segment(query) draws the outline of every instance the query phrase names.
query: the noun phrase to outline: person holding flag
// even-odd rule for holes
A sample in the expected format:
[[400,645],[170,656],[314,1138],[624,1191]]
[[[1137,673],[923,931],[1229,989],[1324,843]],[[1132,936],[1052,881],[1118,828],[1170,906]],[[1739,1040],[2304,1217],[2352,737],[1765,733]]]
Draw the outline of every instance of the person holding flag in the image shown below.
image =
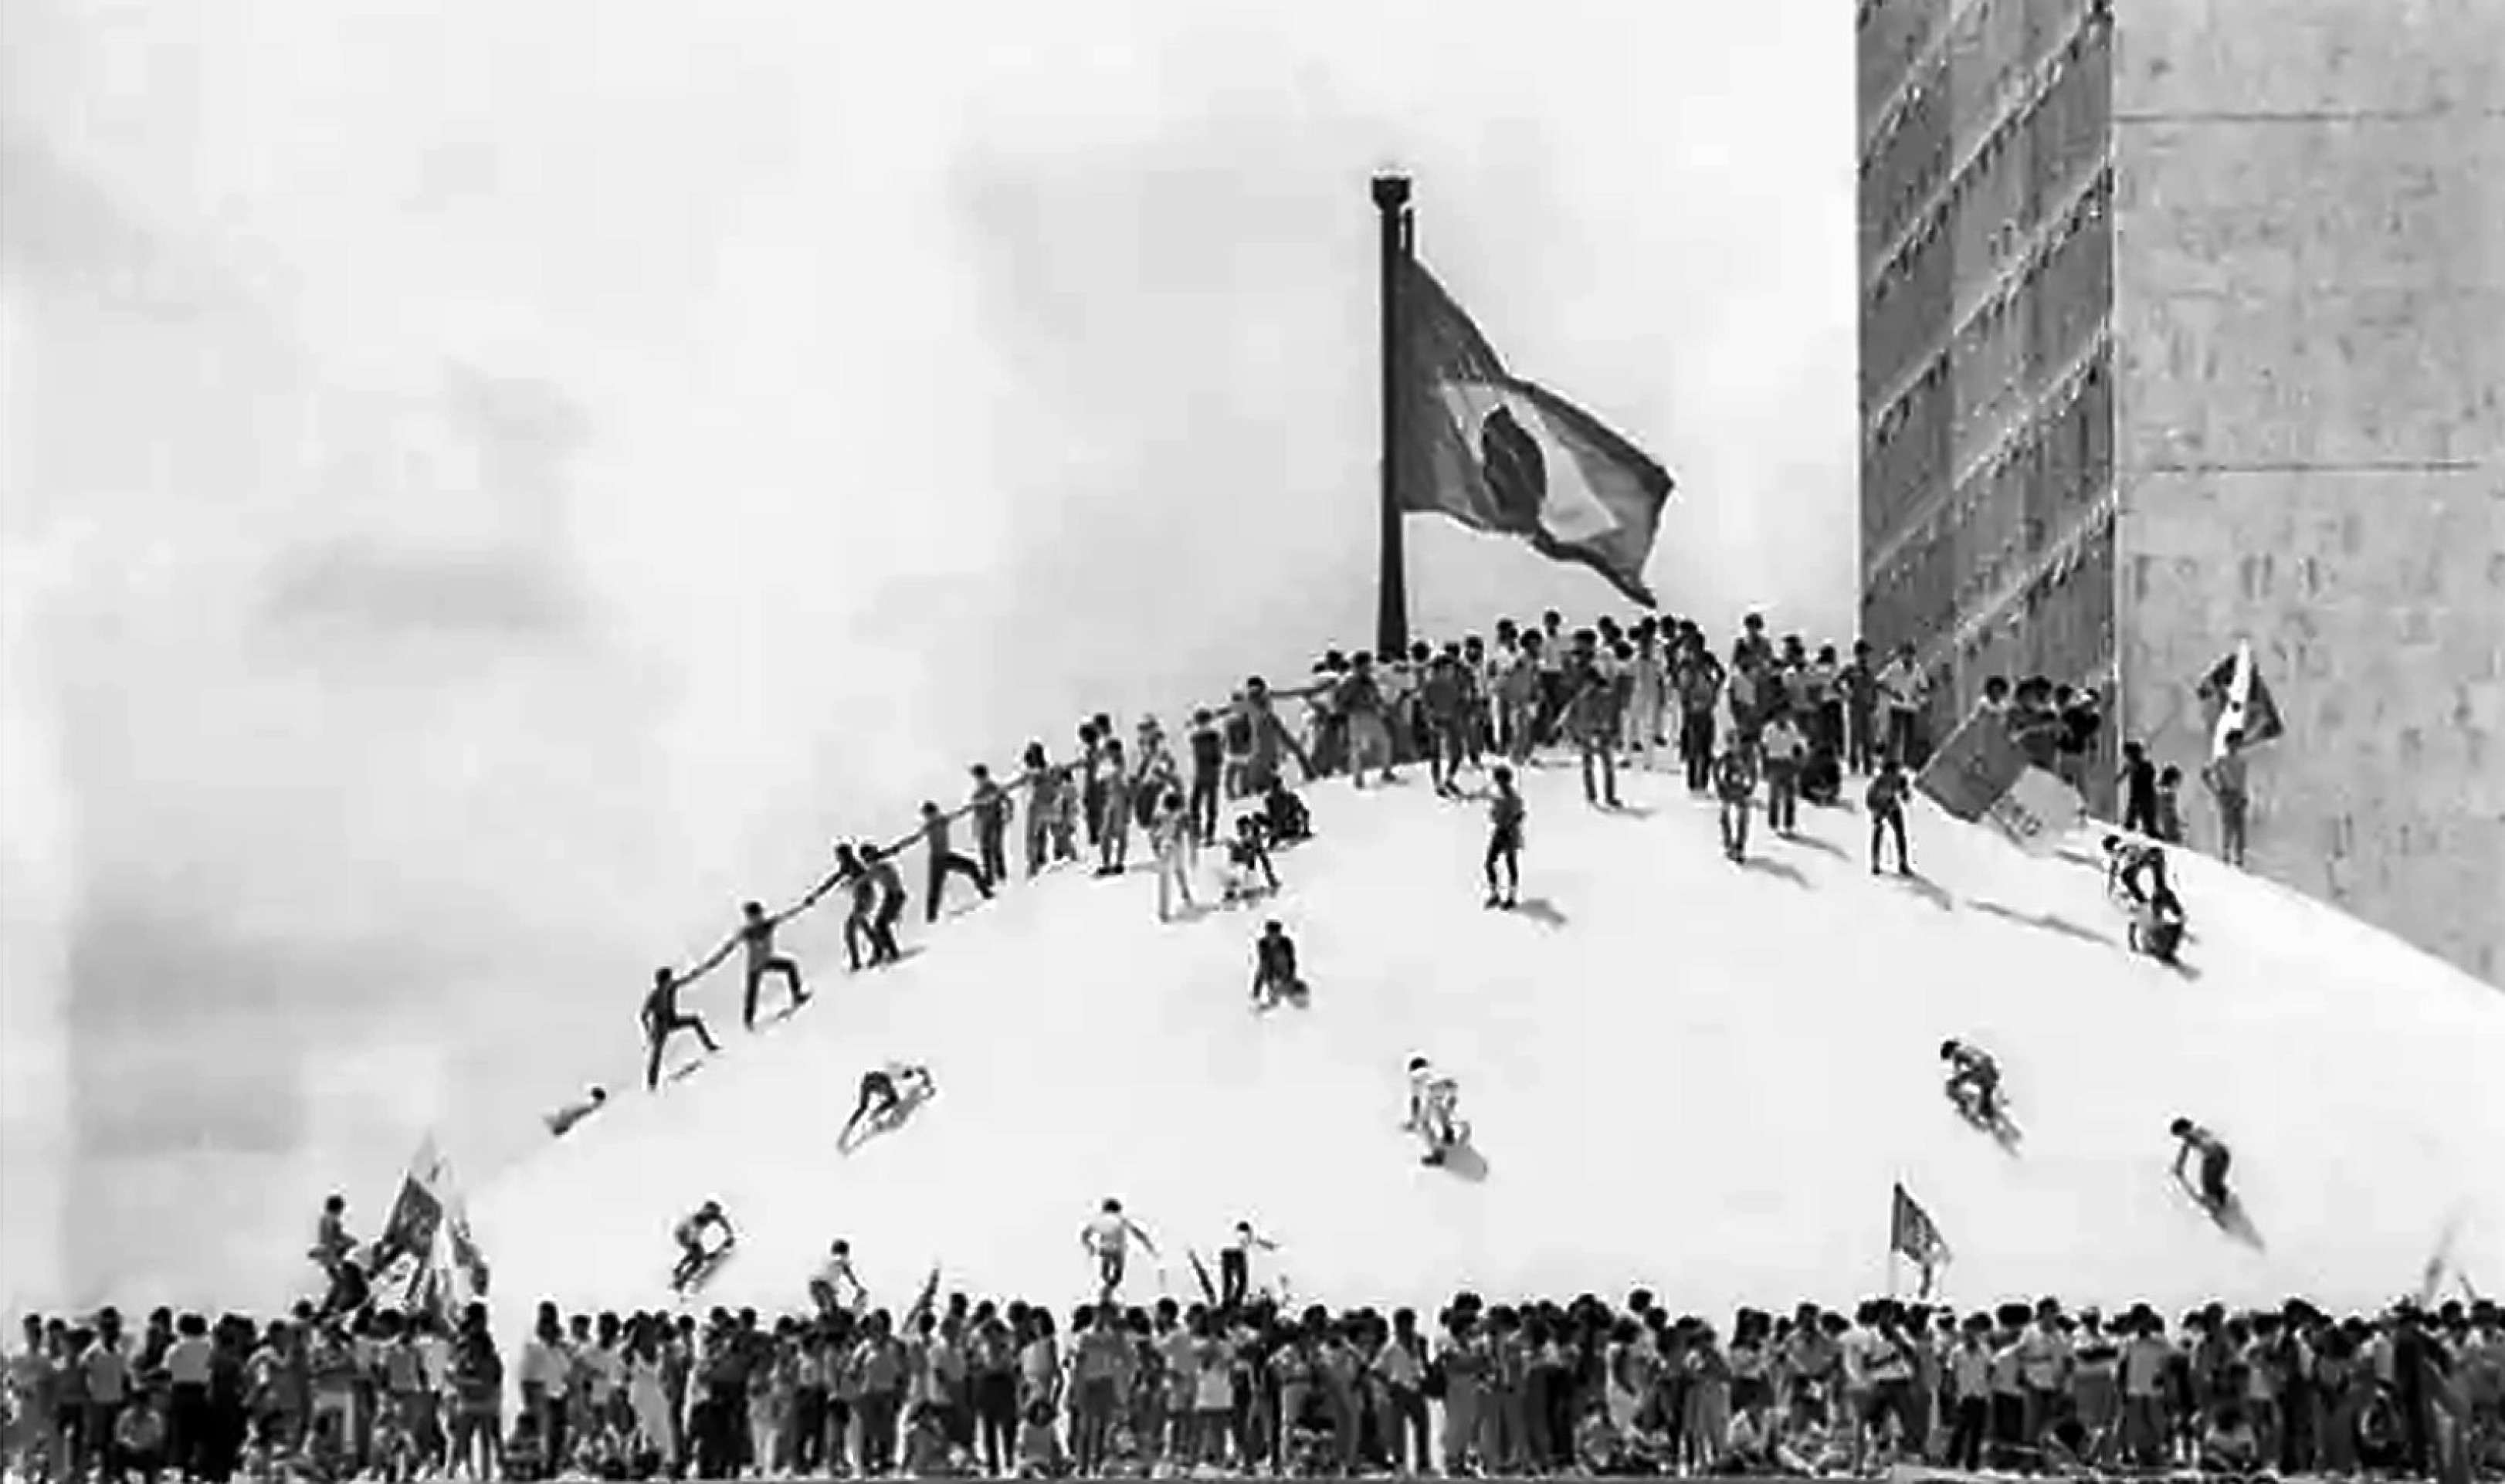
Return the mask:
[[2284,724],[2276,700],[2255,665],[2250,641],[2244,640],[2205,674],[2197,688],[2199,696],[2212,708],[2209,759],[2200,774],[2211,793],[2218,810],[2221,859],[2240,869],[2244,863],[2249,797],[2245,751],[2283,735]]

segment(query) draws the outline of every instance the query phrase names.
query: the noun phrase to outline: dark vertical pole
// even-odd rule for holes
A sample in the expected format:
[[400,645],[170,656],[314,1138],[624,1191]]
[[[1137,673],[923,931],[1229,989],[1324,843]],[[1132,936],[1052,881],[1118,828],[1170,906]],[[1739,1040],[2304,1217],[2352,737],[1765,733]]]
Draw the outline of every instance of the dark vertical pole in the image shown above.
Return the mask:
[[1385,658],[1403,652],[1407,645],[1405,574],[1402,514],[1399,500],[1403,437],[1399,304],[1405,266],[1411,250],[1409,202],[1412,183],[1404,176],[1384,173],[1371,180],[1371,196],[1379,215],[1380,265],[1382,414],[1379,606],[1375,651]]

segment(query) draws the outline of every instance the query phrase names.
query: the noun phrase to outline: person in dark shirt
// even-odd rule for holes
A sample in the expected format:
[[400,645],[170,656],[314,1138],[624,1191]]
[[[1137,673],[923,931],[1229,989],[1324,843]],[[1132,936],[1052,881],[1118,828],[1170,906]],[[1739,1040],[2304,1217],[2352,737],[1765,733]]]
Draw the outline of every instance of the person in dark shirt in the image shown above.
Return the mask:
[[1881,874],[1885,841],[1892,835],[1899,874],[1911,875],[1906,843],[1905,802],[1911,787],[1898,760],[1887,754],[1880,760],[1879,771],[1865,791],[1865,803],[1870,819],[1869,867],[1873,874]]
[[872,905],[873,914],[865,929],[871,943],[870,967],[896,963],[902,957],[894,932],[904,908],[906,889],[890,852],[874,844],[864,844],[860,852],[865,873],[860,890]]
[[1188,819],[1197,839],[1203,846],[1216,843],[1220,795],[1226,757],[1225,741],[1210,710],[1203,708],[1194,711],[1188,740],[1190,774],[1188,789]]
[[1489,892],[1486,906],[1511,909],[1517,904],[1526,810],[1510,766],[1499,765],[1493,771],[1489,812],[1489,837],[1482,865]]
[[1284,780],[1274,776],[1263,798],[1265,832],[1270,842],[1290,843],[1312,838],[1309,811],[1298,796],[1288,788]]
[[1252,983],[1252,999],[1257,1007],[1269,1007],[1282,999],[1301,1000],[1307,991],[1299,977],[1295,944],[1277,920],[1266,922],[1255,943],[1255,967]]
[[971,881],[985,901],[993,895],[991,880],[975,863],[953,850],[950,839],[950,817],[939,809],[935,802],[926,800],[921,806],[921,833],[927,856],[926,898],[926,922],[935,922],[940,912],[947,877],[961,874]]
[[2124,764],[2116,780],[2124,789],[2125,804],[2122,826],[2125,830],[2137,832],[2155,838],[2159,835],[2157,768],[2146,755],[2142,742],[2131,741],[2124,745]]
[[1247,813],[1237,819],[1234,838],[1228,842],[1224,900],[1229,902],[1248,901],[1265,892],[1276,893],[1280,885],[1263,833],[1260,819]]
[[656,1088],[666,1045],[671,1036],[682,1030],[692,1030],[709,1053],[721,1050],[701,1016],[680,1009],[677,995],[688,981],[666,967],[655,970],[653,986],[643,1003],[641,1019],[648,1046],[647,1089]]
[[986,765],[978,763],[971,766],[972,789],[970,800],[976,830],[978,863],[983,877],[993,883],[1004,881],[1007,875],[1006,837],[1011,807],[1008,795],[992,776]]

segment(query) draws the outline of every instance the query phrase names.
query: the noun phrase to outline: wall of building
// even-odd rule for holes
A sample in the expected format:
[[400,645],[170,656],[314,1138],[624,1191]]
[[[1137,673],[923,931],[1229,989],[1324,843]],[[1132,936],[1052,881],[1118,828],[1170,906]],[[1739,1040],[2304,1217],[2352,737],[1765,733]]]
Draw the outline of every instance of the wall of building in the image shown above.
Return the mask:
[[1889,0],[1865,8],[1862,40],[1861,322],[1863,634],[1886,646],[1912,639],[1933,671],[1939,725],[1946,725],[1993,673],[2089,683],[2109,675],[2113,661],[2110,304],[2110,20],[2092,0]]
[[[2505,976],[2505,7],[2492,0],[2245,0],[2123,7],[2114,71],[2121,515],[2121,723],[2171,761],[2196,763],[2205,744],[2192,681],[2240,636],[2251,638],[2289,734],[2256,757],[2253,866],[2497,981]],[[2206,808],[2193,809],[2197,843],[2214,838]]]

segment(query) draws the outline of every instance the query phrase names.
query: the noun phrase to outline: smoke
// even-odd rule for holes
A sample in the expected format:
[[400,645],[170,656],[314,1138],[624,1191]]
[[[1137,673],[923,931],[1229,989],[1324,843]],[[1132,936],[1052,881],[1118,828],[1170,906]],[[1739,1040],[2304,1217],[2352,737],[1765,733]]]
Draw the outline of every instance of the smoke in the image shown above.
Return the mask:
[[[832,830],[889,827],[913,798],[958,795],[963,767],[1099,709],[1172,708],[1256,669],[1279,675],[1371,622],[1374,325],[1369,171],[1397,163],[1420,179],[1420,248],[1513,363],[1627,429],[1681,477],[1652,577],[1676,607],[1716,623],[1764,605],[1818,635],[1849,633],[1852,554],[1848,17],[1806,0],[1716,12],[1292,5],[1245,21],[1215,6],[968,4],[885,11],[768,4],[577,16],[481,3],[422,11],[313,0],[148,10],[33,0],[0,41],[0,372],[6,515],[0,753],[6,839],[4,1298],[90,1299],[147,1285],[233,1302],[291,1277],[311,1200],[334,1186],[369,1194],[429,1123],[475,1174],[529,1148],[535,1113],[582,1078],[620,1067],[649,966],[705,947],[738,899],[797,884]],[[1493,610],[1615,606],[1599,583],[1502,544],[1414,521],[1412,595],[1423,627],[1482,622]]]

